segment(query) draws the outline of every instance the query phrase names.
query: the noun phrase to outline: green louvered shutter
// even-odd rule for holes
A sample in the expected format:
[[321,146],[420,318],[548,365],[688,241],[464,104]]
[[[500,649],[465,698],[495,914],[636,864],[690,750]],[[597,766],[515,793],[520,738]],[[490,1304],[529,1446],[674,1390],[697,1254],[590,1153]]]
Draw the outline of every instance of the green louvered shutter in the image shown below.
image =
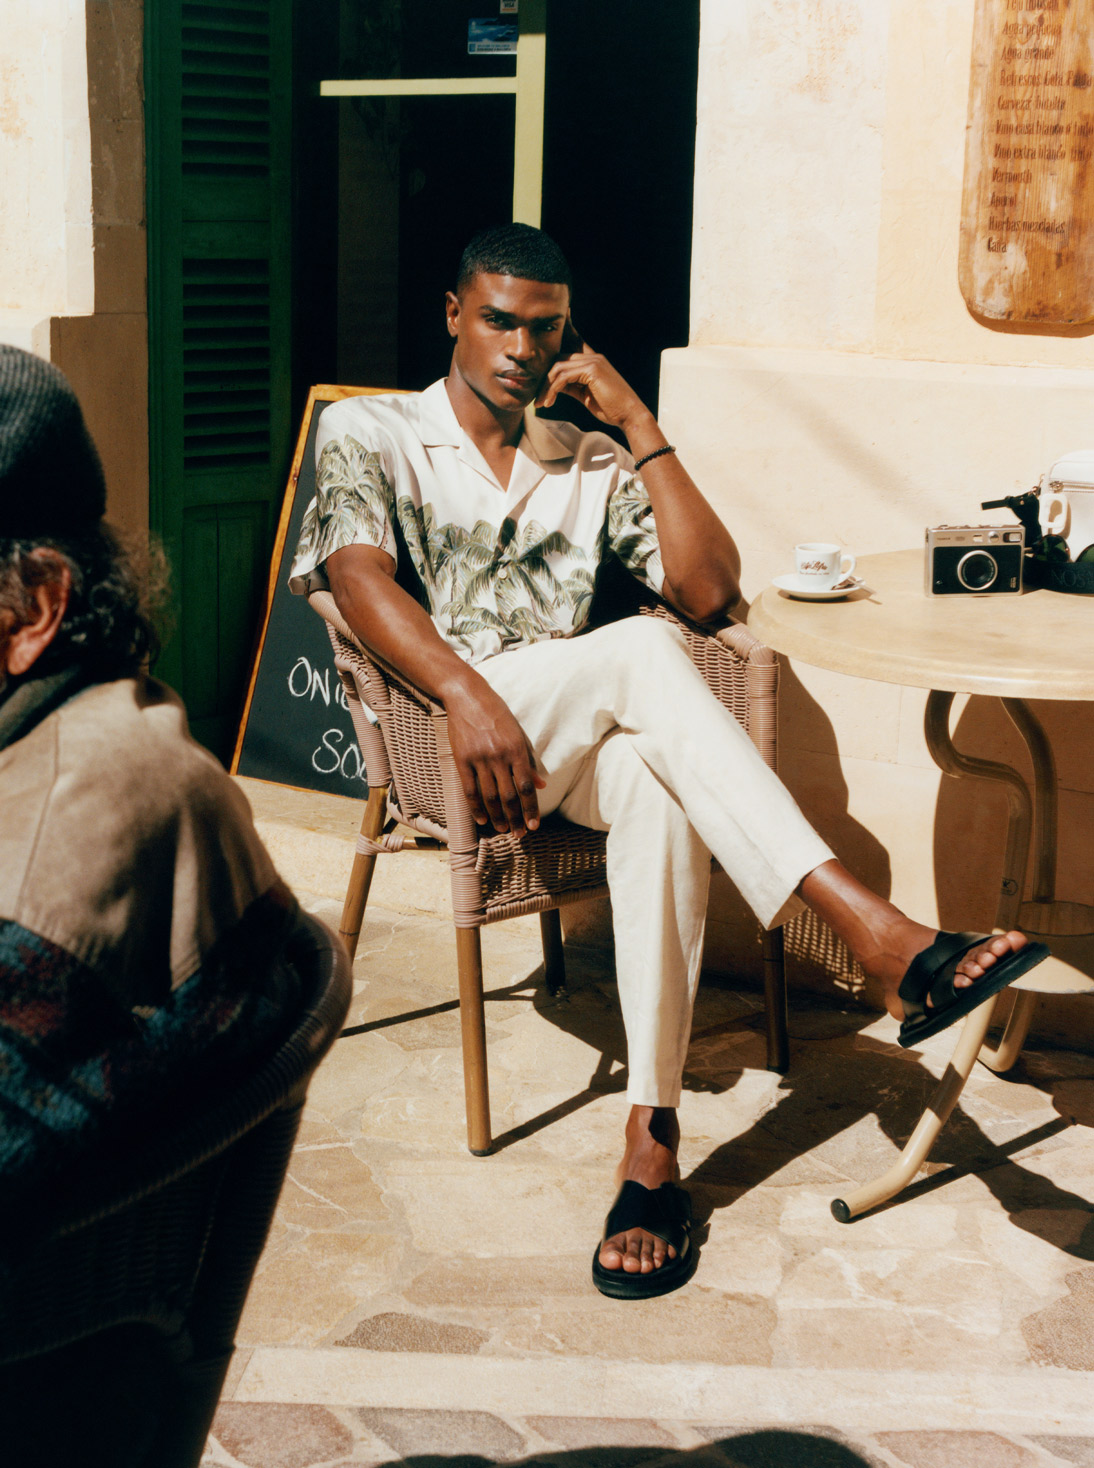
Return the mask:
[[229,751],[239,711],[289,453],[291,317],[291,96],[292,0],[148,0],[146,7],[146,109],[148,165],[151,523],[166,545],[172,572],[175,627],[156,670],[185,697],[195,735],[224,758]]

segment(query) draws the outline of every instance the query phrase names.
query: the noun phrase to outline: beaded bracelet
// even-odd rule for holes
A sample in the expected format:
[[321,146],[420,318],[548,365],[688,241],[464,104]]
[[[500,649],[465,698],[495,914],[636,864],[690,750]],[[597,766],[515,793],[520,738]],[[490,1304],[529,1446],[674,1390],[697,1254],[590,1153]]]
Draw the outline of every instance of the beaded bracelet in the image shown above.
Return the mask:
[[650,461],[659,457],[676,451],[675,446],[670,444],[665,445],[647,454],[634,463],[634,467],[635,473]]

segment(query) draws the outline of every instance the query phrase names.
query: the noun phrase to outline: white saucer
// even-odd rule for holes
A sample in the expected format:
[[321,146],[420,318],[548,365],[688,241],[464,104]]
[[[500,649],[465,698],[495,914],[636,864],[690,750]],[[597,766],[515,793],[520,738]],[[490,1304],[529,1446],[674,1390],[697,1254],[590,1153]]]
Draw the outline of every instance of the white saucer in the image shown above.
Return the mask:
[[850,592],[860,589],[864,584],[861,579],[853,578],[834,588],[819,590],[807,579],[799,577],[795,572],[774,577],[772,584],[793,598],[806,600],[825,601],[841,599],[847,596]]

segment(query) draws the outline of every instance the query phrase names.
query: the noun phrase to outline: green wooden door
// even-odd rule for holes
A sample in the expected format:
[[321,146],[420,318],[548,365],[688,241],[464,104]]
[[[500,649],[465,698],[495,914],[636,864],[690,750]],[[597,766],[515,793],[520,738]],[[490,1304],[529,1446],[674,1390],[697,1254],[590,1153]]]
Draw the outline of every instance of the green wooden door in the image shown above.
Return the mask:
[[149,279],[151,525],[163,540],[172,569],[174,624],[156,672],[180,691],[188,706],[195,735],[223,758],[229,752],[240,709],[290,447],[292,0],[147,0],[145,12]]

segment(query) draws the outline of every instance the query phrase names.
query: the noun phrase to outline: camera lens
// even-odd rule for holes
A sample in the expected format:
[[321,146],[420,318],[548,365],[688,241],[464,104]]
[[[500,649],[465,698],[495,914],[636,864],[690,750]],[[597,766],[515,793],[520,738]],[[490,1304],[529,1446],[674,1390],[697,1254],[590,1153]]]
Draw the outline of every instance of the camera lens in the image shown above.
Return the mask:
[[957,576],[962,585],[971,591],[983,591],[992,585],[998,575],[998,567],[994,558],[985,551],[975,550],[967,553],[958,562],[956,570]]

